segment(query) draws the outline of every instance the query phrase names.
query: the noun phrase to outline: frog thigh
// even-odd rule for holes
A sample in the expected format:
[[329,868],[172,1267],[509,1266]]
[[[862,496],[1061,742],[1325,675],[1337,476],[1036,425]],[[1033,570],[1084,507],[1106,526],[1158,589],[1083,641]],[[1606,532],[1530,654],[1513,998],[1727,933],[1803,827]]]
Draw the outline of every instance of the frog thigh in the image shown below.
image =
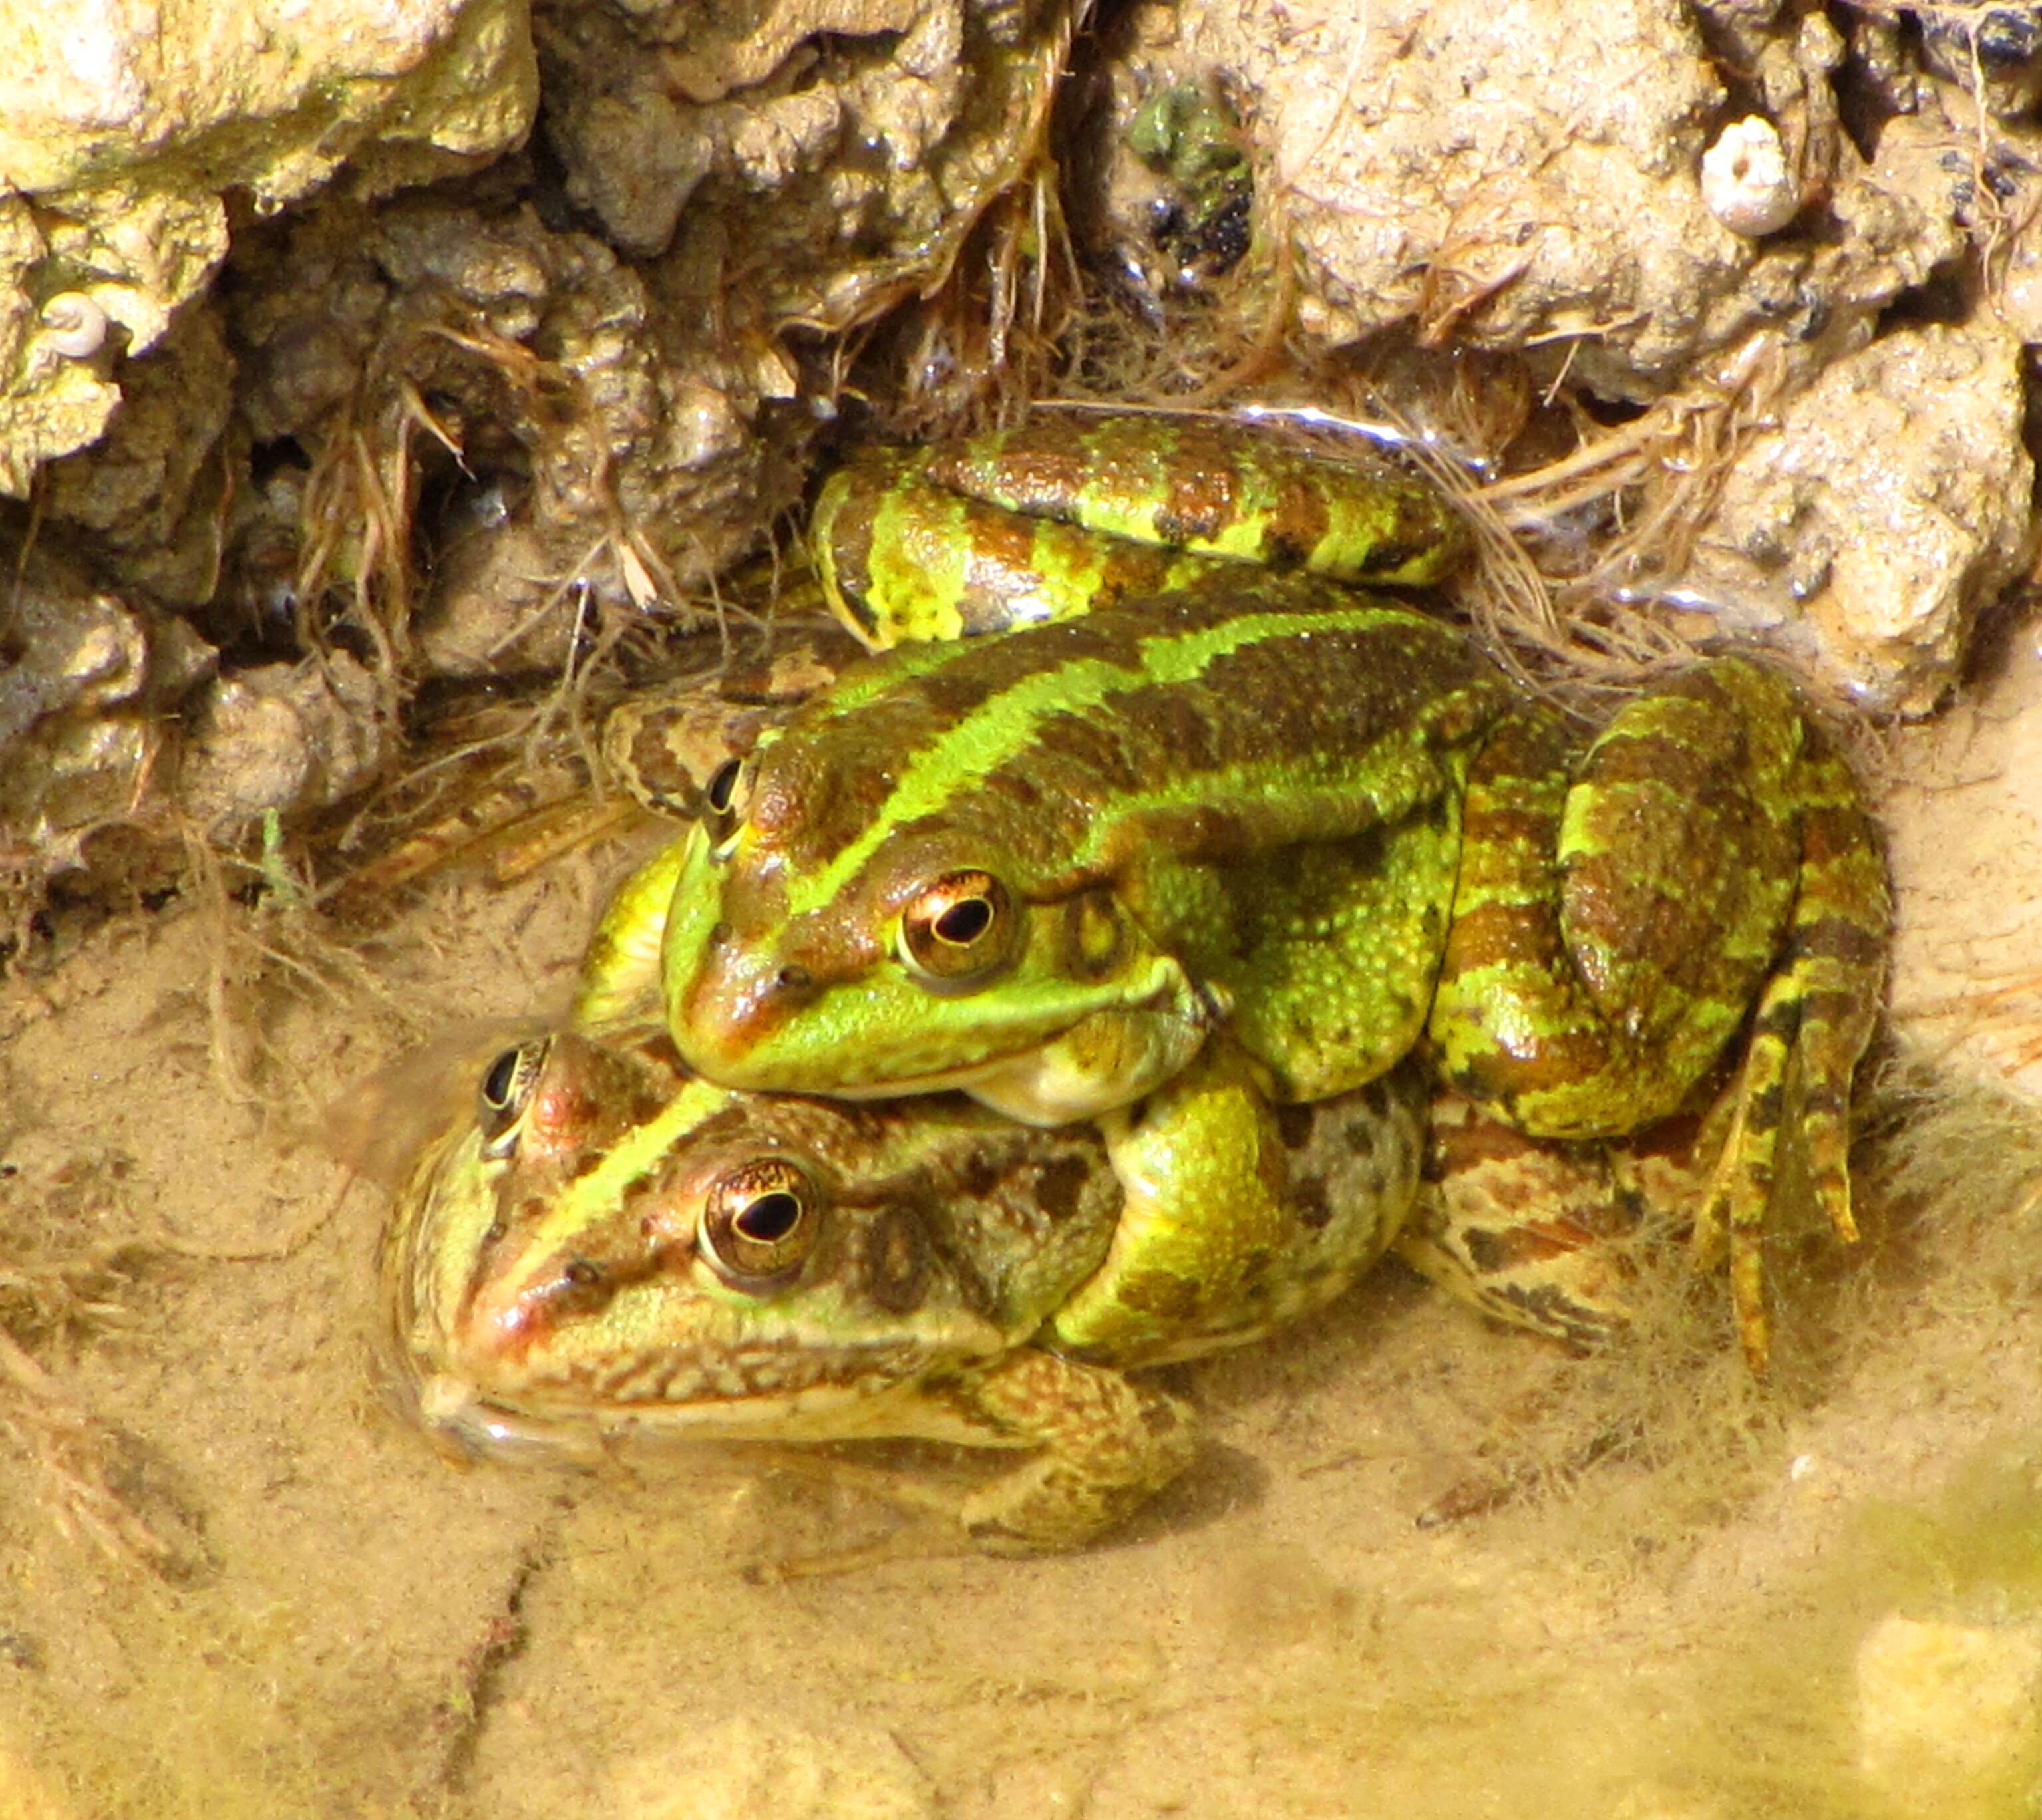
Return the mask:
[[1757,666],[1734,660],[1698,667],[1627,705],[1574,764],[1566,732],[1546,717],[1519,716],[1497,730],[1470,775],[1460,883],[1430,1027],[1449,1080],[1537,1134],[1581,1138],[1623,1134],[1678,1111],[1746,1017],[1780,946],[1795,898],[1799,843],[1795,776],[1805,725],[1790,688]]
[[1214,1042],[1192,1069],[1136,1107],[1101,1121],[1126,1199],[1107,1259],[1050,1319],[1047,1343],[1117,1364],[1161,1363],[1248,1342],[1330,1300],[1380,1256],[1416,1199],[1422,1138],[1423,1097],[1407,1070],[1318,1106],[1272,1109],[1261,1090],[1260,1071],[1229,1045]]

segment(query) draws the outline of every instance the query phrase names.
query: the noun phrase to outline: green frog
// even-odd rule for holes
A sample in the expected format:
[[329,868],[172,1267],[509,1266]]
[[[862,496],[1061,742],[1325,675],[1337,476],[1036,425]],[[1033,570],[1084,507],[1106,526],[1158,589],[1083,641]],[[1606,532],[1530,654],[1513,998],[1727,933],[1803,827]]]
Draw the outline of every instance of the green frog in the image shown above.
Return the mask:
[[[1344,506],[1320,498],[1329,465],[1214,426],[1051,421],[927,454],[885,457],[893,491],[824,497],[817,566],[866,639],[975,629],[995,573],[1022,576],[1023,623],[989,637],[904,644],[852,670],[773,729],[711,799],[715,818],[627,884],[592,945],[582,1012],[594,1028],[621,1019],[658,972],[673,1038],[689,1065],[726,1086],[858,1098],[958,1089],[1025,1123],[1119,1120],[1222,1039],[1271,1100],[1306,1104],[1348,1092],[1421,1051],[1440,1078],[1535,1136],[1585,1141],[1637,1132],[1683,1110],[1747,1029],[1719,1163],[1696,1230],[1704,1252],[1727,1242],[1740,1340],[1755,1370],[1766,1357],[1761,1241],[1783,1125],[1799,1131],[1812,1191],[1839,1235],[1850,1237],[1847,1102],[1883,985],[1889,905],[1873,828],[1851,777],[1785,680],[1749,658],[1719,658],[1669,678],[1588,736],[1510,682],[1453,626],[1344,581],[1428,582],[1451,556],[1451,514],[1422,488],[1367,475]],[[1224,1218],[1162,1181],[1151,1200],[1163,1226],[1226,1241]],[[1100,602],[1077,614],[1048,585],[1069,571]],[[1141,541],[1133,554],[1088,555],[1092,528]],[[950,542],[925,533],[929,511],[949,514]]]
[[[920,1477],[888,1477],[889,1494],[946,1510],[975,1545],[999,1553],[1074,1547],[1094,1539],[1182,1472],[1196,1446],[1189,1408],[1125,1371],[1250,1340],[1336,1295],[1395,1239],[1418,1193],[1424,1093],[1410,1069],[1280,1118],[1225,1064],[1223,1045],[1154,1095],[1155,1119],[1130,1118],[1115,1157],[1088,1126],[1034,1130],[952,1095],[871,1103],[736,1093],[686,1076],[663,1042],[606,1046],[565,1031],[511,1046],[482,1068],[474,1102],[423,1151],[384,1241],[401,1358],[421,1413],[451,1445],[475,1451],[526,1444],[581,1452],[644,1434],[819,1441],[904,1436],[1028,1455],[958,1496]],[[1143,1281],[1111,1307],[1084,1297],[1166,1144],[1222,1206],[1242,1241],[1224,1279],[1174,1275],[1152,1245]]]

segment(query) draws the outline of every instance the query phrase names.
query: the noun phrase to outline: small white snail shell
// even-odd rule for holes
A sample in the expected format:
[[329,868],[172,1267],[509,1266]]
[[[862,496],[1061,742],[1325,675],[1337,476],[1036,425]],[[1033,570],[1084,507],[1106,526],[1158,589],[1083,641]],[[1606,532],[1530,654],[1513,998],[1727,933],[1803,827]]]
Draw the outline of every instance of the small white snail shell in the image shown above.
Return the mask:
[[1724,226],[1741,236],[1756,239],[1784,227],[1798,212],[1800,203],[1799,187],[1787,170],[1784,150],[1777,129],[1762,117],[1747,116],[1727,125],[1702,155],[1700,188],[1706,206]]
[[98,352],[105,342],[109,322],[104,308],[87,293],[68,291],[52,296],[43,305],[39,317],[46,331],[44,343],[56,353],[71,358],[84,358]]

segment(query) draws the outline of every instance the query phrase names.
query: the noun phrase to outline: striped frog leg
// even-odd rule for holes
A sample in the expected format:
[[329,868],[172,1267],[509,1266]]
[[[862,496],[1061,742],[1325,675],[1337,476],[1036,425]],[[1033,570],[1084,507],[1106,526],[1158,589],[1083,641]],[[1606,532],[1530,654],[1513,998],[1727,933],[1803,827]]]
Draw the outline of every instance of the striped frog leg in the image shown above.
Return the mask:
[[1799,885],[1784,953],[1762,992],[1736,1092],[1731,1126],[1695,1229],[1697,1259],[1712,1263],[1727,1237],[1734,1301],[1744,1354],[1756,1371],[1765,1363],[1766,1322],[1761,1247],[1764,1221],[1773,1197],[1778,1133],[1791,1122],[1800,1135],[1811,1196],[1841,1240],[1856,1240],[1849,1172],[1850,1087],[1857,1065],[1870,1040],[1883,989],[1891,927],[1891,904],[1877,832],[1849,767],[1810,725],[1797,796],[1801,848]]
[[1704,1258],[1728,1229],[1734,1306],[1746,1360],[1762,1371],[1767,1348],[1761,1244],[1791,1067],[1821,1205],[1840,1237],[1853,1237],[1846,1163],[1849,1088],[1879,1001],[1888,911],[1878,850],[1857,790],[1784,680],[1750,660],[1729,658],[1696,667],[1627,706],[1584,751],[1551,717],[1526,712],[1500,727],[1474,765],[1466,806],[1462,871],[1429,1030],[1447,1080],[1535,1135],[1585,1139],[1642,1130],[1683,1107],[1755,1006],[1732,1122],[1696,1240]]
[[1042,415],[1017,429],[912,449],[864,450],[824,484],[811,520],[810,548],[832,610],[869,647],[973,635],[1192,587],[1245,564],[1363,584],[1424,587],[1443,579],[1466,552],[1466,533],[1444,496],[1396,463],[1365,447],[1336,461],[1270,434],[1207,419]]
[[1692,1229],[1711,1181],[1704,1159],[1720,1151],[1726,1102],[1720,1095],[1704,1115],[1680,1115],[1620,1140],[1567,1141],[1532,1137],[1452,1088],[1436,1089],[1428,1110],[1423,1189],[1417,1208],[1391,1248],[1433,1283],[1493,1321],[1543,1335],[1581,1353],[1607,1344],[1628,1327],[1635,1316],[1637,1279],[1643,1250]]

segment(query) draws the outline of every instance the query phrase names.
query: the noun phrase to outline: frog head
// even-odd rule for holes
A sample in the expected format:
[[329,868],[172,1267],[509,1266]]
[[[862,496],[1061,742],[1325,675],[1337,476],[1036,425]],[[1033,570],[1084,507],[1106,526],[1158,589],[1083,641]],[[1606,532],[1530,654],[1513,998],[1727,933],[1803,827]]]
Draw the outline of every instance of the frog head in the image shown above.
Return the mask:
[[419,1410],[443,1437],[466,1450],[533,1443],[568,1450],[637,1429],[799,1438],[929,1430],[917,1387],[931,1371],[996,1357],[1022,1342],[1101,1256],[1120,1202],[1111,1168],[1089,1133],[1048,1141],[955,1100],[871,1109],[789,1098],[750,1099],[688,1077],[656,1051],[616,1050],[563,1033],[509,1049],[484,1069],[474,1107],[426,1149],[400,1199],[386,1249],[402,1370]]
[[728,1086],[864,1098],[958,1088],[1023,1122],[1054,1126],[1132,1102],[1182,1069],[1205,1040],[1216,1011],[1176,959],[1157,949],[1102,871],[1067,867],[1051,875],[1009,841],[980,801],[927,815],[897,838],[862,843],[819,866],[811,863],[813,816],[782,833],[754,793],[751,816],[697,840],[682,869],[664,929],[663,964],[669,1023],[690,1066]]

